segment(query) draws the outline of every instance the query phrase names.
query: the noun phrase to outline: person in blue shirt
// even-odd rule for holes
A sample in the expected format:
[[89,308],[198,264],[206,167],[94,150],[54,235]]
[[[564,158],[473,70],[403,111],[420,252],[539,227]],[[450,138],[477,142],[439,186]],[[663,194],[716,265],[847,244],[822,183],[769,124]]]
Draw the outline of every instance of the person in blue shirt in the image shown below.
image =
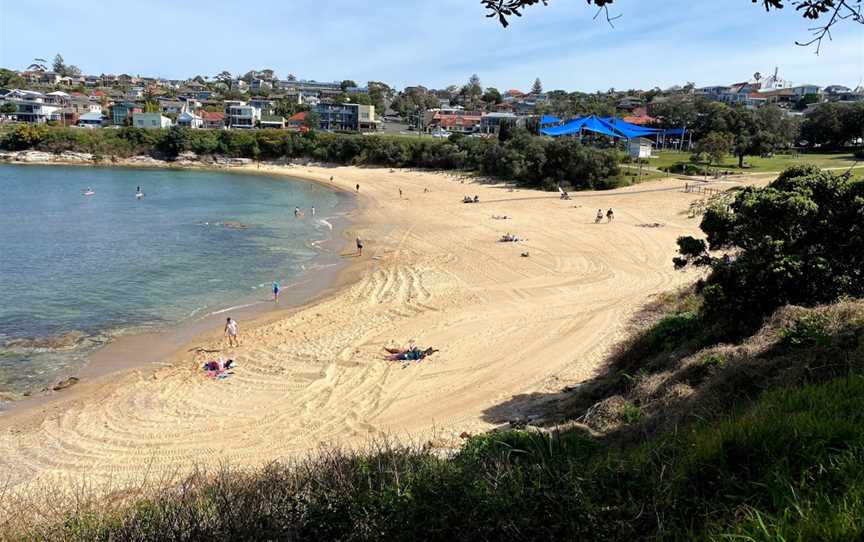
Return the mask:
[[274,281],[272,286],[274,298],[274,302],[278,303],[278,300],[280,289],[278,282]]

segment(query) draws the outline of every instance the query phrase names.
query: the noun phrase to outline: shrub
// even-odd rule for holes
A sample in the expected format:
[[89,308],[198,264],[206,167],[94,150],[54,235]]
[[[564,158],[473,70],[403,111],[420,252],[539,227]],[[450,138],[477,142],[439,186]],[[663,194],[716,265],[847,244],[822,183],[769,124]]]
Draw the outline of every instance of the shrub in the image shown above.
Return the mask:
[[[832,302],[843,296],[864,297],[864,207],[864,184],[855,182],[846,176],[837,176],[812,166],[798,166],[787,170],[766,188],[748,187],[736,193],[731,204],[708,207],[700,226],[707,236],[707,242],[689,237],[679,239],[679,257],[675,259],[676,266],[703,265],[712,268],[703,292],[705,300],[701,313],[725,337],[740,337],[754,330],[778,307],[788,304],[811,306]],[[716,257],[708,250],[732,253],[734,257]]]
[[694,312],[685,312],[665,317],[650,329],[646,337],[649,355],[672,350],[684,343],[697,337],[701,327],[698,314]]

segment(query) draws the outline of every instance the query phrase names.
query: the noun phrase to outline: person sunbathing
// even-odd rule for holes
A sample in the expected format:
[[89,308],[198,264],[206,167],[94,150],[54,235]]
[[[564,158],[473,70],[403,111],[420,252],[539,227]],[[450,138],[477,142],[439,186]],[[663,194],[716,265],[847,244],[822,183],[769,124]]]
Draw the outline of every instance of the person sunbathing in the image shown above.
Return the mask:
[[386,358],[391,361],[415,361],[423,359],[439,351],[431,347],[423,350],[416,346],[413,346],[407,349],[391,348],[385,347],[385,349],[390,355]]
[[520,239],[516,236],[509,233],[501,236],[500,242],[518,242]]

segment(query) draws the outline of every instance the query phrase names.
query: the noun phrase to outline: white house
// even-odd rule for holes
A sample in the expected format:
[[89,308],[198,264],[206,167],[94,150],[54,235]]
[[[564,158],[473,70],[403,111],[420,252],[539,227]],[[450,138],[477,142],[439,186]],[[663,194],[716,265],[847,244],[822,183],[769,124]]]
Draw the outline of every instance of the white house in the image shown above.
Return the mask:
[[179,114],[185,111],[187,107],[185,102],[176,100],[160,100],[159,103],[162,114]]
[[133,114],[133,121],[132,125],[137,128],[157,129],[164,128],[171,128],[171,119],[162,115],[161,113],[137,113],[137,112]]
[[93,128],[98,128],[102,126],[103,122],[103,116],[101,112],[88,112],[83,114],[79,117],[77,125],[80,127]]
[[230,128],[237,128],[248,129],[255,128],[257,122],[261,117],[261,111],[260,109],[241,101],[225,101],[225,125]]
[[17,120],[23,122],[44,123],[50,120],[59,120],[61,116],[62,105],[54,103],[42,93],[34,91],[16,89],[9,92],[0,99],[1,103],[12,103],[18,108],[12,115]]
[[131,87],[125,94],[126,99],[138,99],[144,97],[144,87]]
[[177,124],[178,126],[196,129],[202,127],[204,123],[203,119],[201,117],[190,111],[185,111],[179,115],[177,119]]

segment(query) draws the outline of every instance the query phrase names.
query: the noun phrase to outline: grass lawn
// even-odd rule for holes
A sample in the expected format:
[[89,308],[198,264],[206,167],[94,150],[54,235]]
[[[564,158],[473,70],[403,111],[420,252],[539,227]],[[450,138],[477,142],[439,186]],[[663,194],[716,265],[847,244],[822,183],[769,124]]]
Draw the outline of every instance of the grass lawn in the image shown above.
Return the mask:
[[[802,153],[796,158],[791,155],[775,155],[770,158],[753,157],[749,156],[745,158],[745,165],[751,166],[739,171],[737,158],[730,156],[725,159],[720,166],[712,166],[723,170],[752,172],[756,173],[763,172],[779,172],[790,166],[807,163],[811,163],[823,168],[842,168],[852,166],[856,161],[851,151],[846,153]],[[662,151],[657,157],[650,160],[650,166],[657,168],[668,167],[678,163],[689,163],[692,152]]]

